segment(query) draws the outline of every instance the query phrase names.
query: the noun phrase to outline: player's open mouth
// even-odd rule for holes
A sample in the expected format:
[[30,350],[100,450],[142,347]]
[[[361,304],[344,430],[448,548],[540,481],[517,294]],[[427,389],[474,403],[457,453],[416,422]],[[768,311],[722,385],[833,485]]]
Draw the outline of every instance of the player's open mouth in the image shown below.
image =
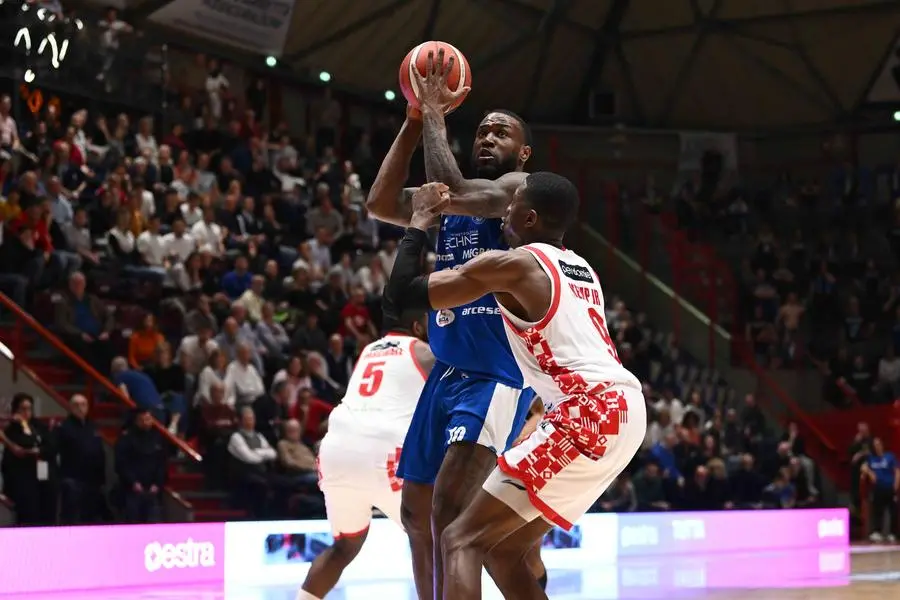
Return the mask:
[[476,160],[480,163],[492,162],[496,160],[495,156],[491,153],[487,151],[482,151],[477,154]]

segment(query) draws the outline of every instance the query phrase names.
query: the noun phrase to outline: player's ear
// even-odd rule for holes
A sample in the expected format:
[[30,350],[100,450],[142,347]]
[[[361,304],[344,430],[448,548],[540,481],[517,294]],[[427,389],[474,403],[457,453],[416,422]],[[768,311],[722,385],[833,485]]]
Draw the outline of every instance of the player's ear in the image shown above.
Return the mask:
[[525,225],[528,227],[532,227],[536,224],[538,217],[537,213],[534,209],[530,209],[527,213],[525,217]]
[[524,145],[520,147],[518,159],[524,165],[528,160],[532,153],[532,148],[528,145]]

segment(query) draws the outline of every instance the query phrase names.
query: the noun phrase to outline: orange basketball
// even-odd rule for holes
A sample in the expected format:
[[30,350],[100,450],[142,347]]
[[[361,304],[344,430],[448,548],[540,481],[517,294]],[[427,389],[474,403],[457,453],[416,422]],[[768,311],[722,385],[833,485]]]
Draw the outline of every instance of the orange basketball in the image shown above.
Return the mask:
[[[467,59],[457,48],[445,42],[437,41],[429,41],[420,44],[413,48],[402,61],[399,72],[399,85],[404,96],[411,106],[418,108],[417,84],[411,68],[418,68],[420,74],[424,75],[426,72],[428,52],[434,52],[434,61],[438,61],[438,51],[443,48],[444,52],[444,62],[448,61],[450,57],[454,57],[454,64],[447,80],[449,88],[453,91],[458,91],[465,87],[471,87],[472,77],[470,68]],[[454,109],[462,103],[465,97],[461,97],[448,111]]]

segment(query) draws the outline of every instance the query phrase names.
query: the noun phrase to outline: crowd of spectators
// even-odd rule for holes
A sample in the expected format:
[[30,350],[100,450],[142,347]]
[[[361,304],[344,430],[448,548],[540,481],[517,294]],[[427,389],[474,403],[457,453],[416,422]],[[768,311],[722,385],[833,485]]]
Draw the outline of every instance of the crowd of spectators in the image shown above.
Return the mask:
[[736,319],[759,365],[773,369],[816,368],[826,379],[825,398],[834,405],[888,403],[900,396],[900,262],[900,164],[875,171],[844,164],[824,183],[812,178],[796,182],[789,176],[780,177],[775,185],[730,187],[722,184],[713,194],[698,194],[699,186],[690,181],[679,188],[672,203],[680,225],[696,237],[714,243],[733,264],[740,308]]
[[744,509],[814,507],[822,501],[818,471],[805,452],[804,442],[795,423],[790,424],[783,436],[778,436],[774,424],[768,423],[753,394],[748,394],[739,407],[731,394],[707,394],[705,386],[690,383],[678,376],[684,357],[675,344],[662,348],[643,315],[632,316],[622,302],[613,300],[608,308],[607,321],[624,365],[641,378],[649,409],[648,429],[642,450],[627,470],[594,505],[594,511],[644,511]]
[[[379,119],[376,130],[354,134],[339,130],[341,106],[324,90],[310,137],[297,139],[285,123],[266,120],[266,81],[254,78],[247,90],[234,90],[217,60],[201,56],[207,75],[179,92],[166,113],[150,115],[47,104],[37,113],[16,121],[11,96],[0,97],[0,288],[26,309],[48,293],[53,296],[53,331],[139,406],[116,443],[117,501],[126,520],[142,522],[160,519],[160,492],[167,481],[170,447],[150,424],[154,418],[204,453],[208,486],[233,491],[234,500],[254,517],[321,515],[322,505],[315,489],[315,447],[327,430],[328,414],[342,396],[358,352],[380,329],[380,295],[393,265],[398,231],[371,218],[365,208],[366,188],[395,130],[390,119]],[[644,381],[652,417],[643,451],[629,470],[594,506],[602,511],[802,507],[821,503],[818,475],[794,426],[778,438],[750,395],[740,408],[718,379],[684,381],[685,364],[676,343],[653,333],[646,318],[611,300],[608,321],[624,364]],[[757,241],[745,265],[747,330],[759,360],[772,367],[813,361],[864,399],[890,398],[900,390],[900,361],[893,351],[900,325],[893,325],[891,344],[883,344],[874,325],[882,314],[900,320],[900,286],[881,284],[883,265],[862,251],[858,238],[828,235],[816,246],[801,228],[791,237],[755,224],[751,208],[738,193],[710,214],[724,221],[730,236]],[[84,397],[75,396],[67,421],[51,430],[28,416],[28,400],[19,400],[7,434],[3,483],[25,523],[50,522],[54,510],[34,499],[59,496],[63,523],[108,519],[96,436]],[[102,47],[113,62],[119,35],[132,31],[111,13]],[[831,349],[810,332],[839,331],[843,345]],[[861,375],[884,346],[883,367],[867,381]],[[28,460],[46,464],[45,478],[32,479]],[[816,186],[803,186],[804,193],[797,210],[810,203]],[[95,79],[111,90],[107,63]],[[698,211],[687,186],[680,205]]]
[[[248,90],[233,90],[216,59],[197,57],[207,65],[205,79],[189,82],[164,114],[147,115],[46,104],[37,114],[14,110],[15,97],[0,96],[0,289],[29,310],[39,298],[53,297],[52,331],[148,414],[164,422],[170,432],[212,454],[210,477],[228,474],[216,484],[231,488],[255,514],[266,514],[275,491],[308,490],[315,473],[313,447],[326,431],[329,411],[340,400],[358,351],[376,336],[380,326],[380,297],[395,256],[397,231],[374,221],[367,213],[363,185],[377,170],[378,129],[342,138],[338,130],[341,107],[325,89],[310,137],[292,137],[285,122],[264,124],[257,116],[266,109],[265,80],[254,78]],[[108,27],[110,34],[132,32],[125,24]],[[340,144],[355,162],[338,157],[334,144]],[[154,509],[135,499],[134,506],[152,514]],[[390,132],[390,122],[381,118],[379,125]],[[297,495],[287,494],[286,502],[297,504]],[[303,502],[320,510],[313,497]]]

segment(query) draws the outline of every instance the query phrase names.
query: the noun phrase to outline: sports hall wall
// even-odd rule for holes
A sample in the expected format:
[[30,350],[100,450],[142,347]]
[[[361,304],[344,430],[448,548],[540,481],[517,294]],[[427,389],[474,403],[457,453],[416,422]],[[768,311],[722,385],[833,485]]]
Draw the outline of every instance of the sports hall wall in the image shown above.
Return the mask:
[[[845,508],[785,511],[726,511],[691,513],[588,514],[569,532],[554,528],[544,540],[542,555],[548,568],[578,571],[580,575],[570,583],[574,594],[585,588],[605,590],[604,598],[641,597],[640,588],[649,585],[677,590],[707,586],[759,587],[770,568],[754,569],[753,555],[790,551],[791,559],[783,568],[790,572],[768,573],[779,581],[824,578],[839,586],[849,575],[848,512]],[[166,586],[203,586],[204,591],[227,588],[228,597],[255,599],[262,586],[300,585],[312,560],[333,542],[327,521],[274,521],[268,522],[198,523],[121,526],[26,528],[7,530],[0,552],[0,597],[54,591]],[[403,531],[385,519],[374,520],[360,559],[353,562],[342,578],[347,581],[377,582],[382,598],[399,597],[407,591],[411,570],[408,541]],[[713,568],[715,561],[729,555],[740,556],[746,568],[727,582],[714,581],[724,570]],[[95,558],[99,556],[116,556],[116,569]],[[488,583],[485,598],[500,597]]]

